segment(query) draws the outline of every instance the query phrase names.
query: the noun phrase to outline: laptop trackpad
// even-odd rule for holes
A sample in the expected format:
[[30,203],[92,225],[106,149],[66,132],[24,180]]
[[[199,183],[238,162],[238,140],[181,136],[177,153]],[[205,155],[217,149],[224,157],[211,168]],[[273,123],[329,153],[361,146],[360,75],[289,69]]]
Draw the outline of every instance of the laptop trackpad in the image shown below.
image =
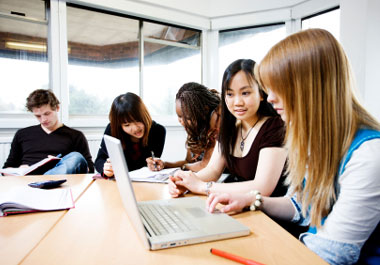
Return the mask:
[[205,217],[206,215],[205,211],[202,209],[198,207],[193,207],[189,208],[186,208],[187,212],[188,212],[194,217],[200,218],[201,217]]

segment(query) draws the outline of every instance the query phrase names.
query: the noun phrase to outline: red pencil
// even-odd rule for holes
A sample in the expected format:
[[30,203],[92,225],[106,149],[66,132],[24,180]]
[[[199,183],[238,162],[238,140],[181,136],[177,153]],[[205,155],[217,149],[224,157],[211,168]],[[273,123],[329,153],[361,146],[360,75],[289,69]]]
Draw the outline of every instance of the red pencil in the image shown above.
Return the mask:
[[231,254],[214,248],[211,248],[210,251],[212,254],[217,255],[221,257],[229,259],[243,264],[250,265],[264,265],[264,264],[248,259]]

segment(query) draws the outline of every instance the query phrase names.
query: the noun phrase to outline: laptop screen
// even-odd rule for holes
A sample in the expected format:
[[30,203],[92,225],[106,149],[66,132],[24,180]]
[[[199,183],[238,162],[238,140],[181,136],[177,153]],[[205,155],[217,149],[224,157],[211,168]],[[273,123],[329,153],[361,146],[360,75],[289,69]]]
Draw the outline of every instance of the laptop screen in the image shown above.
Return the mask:
[[150,249],[150,245],[146,235],[146,232],[144,227],[137,207],[137,203],[131,182],[128,173],[128,168],[124,156],[120,140],[110,136],[104,134],[104,138],[108,153],[110,157],[119,192],[125,209],[129,218],[133,225],[136,231],[143,243],[145,248]]

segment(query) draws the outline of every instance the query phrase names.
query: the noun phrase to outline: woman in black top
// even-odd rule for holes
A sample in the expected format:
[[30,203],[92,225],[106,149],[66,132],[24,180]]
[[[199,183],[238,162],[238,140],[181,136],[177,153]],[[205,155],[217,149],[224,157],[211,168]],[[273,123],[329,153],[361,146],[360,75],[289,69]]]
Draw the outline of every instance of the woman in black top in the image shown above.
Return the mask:
[[[187,190],[194,193],[203,194],[230,192],[244,193],[256,189],[266,196],[270,196],[278,188],[283,193],[275,195],[284,195],[286,188],[282,189],[283,170],[287,154],[283,146],[284,132],[284,123],[274,109],[267,101],[267,95],[259,85],[254,74],[255,61],[248,59],[240,59],[231,63],[224,72],[222,83],[222,96],[220,129],[217,144],[207,166],[196,173],[189,171],[177,171],[169,181],[169,193],[174,197],[178,197]],[[215,183],[221,176],[225,167],[236,178],[232,178],[233,183]]]
[[[152,151],[154,152],[155,156],[160,157],[162,153],[165,141],[166,131],[163,126],[153,121],[145,105],[139,96],[133,93],[128,92],[117,97],[113,101],[109,115],[110,122],[107,126],[104,134],[110,135],[120,140],[123,148],[124,154],[129,170],[135,170],[146,166],[146,158],[151,157]],[[113,177],[112,165],[108,158],[108,153],[103,139],[95,161],[95,169],[104,176]]]

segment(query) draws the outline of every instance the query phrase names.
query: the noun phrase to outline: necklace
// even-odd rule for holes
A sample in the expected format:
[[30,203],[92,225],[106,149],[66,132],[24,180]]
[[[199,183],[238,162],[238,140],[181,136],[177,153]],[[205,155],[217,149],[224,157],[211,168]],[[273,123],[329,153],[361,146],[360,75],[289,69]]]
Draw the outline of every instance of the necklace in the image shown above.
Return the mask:
[[257,120],[249,130],[245,138],[243,137],[242,130],[242,123],[240,127],[241,127],[240,130],[241,128],[240,132],[241,130],[241,139],[242,139],[240,144],[240,148],[242,152],[244,149],[245,140],[246,140],[250,133],[252,129],[253,129],[260,119],[258,118]]

